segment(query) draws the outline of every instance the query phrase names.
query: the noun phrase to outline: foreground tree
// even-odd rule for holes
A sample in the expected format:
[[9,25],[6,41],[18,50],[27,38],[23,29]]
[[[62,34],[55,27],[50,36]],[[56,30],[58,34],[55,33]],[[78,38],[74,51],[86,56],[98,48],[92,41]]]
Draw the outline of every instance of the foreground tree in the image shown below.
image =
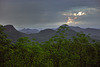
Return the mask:
[[78,54],[80,58],[79,61],[80,67],[95,67],[96,66],[95,63],[96,65],[97,55],[97,51],[95,47],[94,47],[92,43],[89,42],[89,37],[82,33],[78,33],[77,36],[78,37],[73,37],[73,40],[72,44],[74,45],[74,49],[73,47],[74,51],[73,49],[74,53]]
[[8,38],[7,40],[7,36],[4,32],[5,29],[4,28],[1,24],[0,27],[0,67],[4,67],[4,63],[6,62],[5,55],[8,51],[9,47],[9,45],[11,42]]

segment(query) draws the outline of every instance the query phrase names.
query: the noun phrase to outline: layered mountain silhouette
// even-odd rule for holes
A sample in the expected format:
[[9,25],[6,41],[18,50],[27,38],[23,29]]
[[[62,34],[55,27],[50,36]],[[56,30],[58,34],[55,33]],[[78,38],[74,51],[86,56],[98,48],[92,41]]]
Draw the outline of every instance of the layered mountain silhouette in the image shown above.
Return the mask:
[[[57,35],[56,30],[50,29],[41,30],[41,31],[37,33],[27,34],[20,32],[19,31],[15,29],[13,25],[8,25],[4,26],[6,28],[5,32],[8,36],[9,39],[12,39],[12,42],[16,42],[17,39],[21,37],[29,37],[32,41],[33,38],[37,40],[35,41],[43,42],[49,40],[52,36]],[[76,36],[77,32],[81,32],[81,31],[86,34],[92,34],[90,35],[91,37],[92,38],[98,40],[100,40],[100,33],[99,35],[100,31],[99,29],[89,28],[84,29],[79,27],[75,27],[66,25],[61,25],[64,26],[69,27],[69,30],[65,32],[68,33],[67,36],[67,38],[72,38],[72,36]],[[59,28],[58,27],[58,29],[59,29]]]
[[98,40],[100,40],[100,29],[90,28],[82,29],[84,28],[77,27],[69,26],[69,28],[77,32],[82,32],[87,35],[89,34],[91,37],[92,38]]
[[28,29],[25,28],[21,30],[18,30],[23,33],[30,34],[35,33],[39,33],[39,30],[37,29],[32,29],[26,28]]
[[4,32],[9,36],[7,37],[13,41],[11,42],[16,42],[18,38],[19,39],[21,37],[30,37],[28,38],[32,40],[33,38],[37,40],[36,41],[42,42],[45,41],[49,40],[52,36],[54,36],[56,31],[51,29],[46,29],[39,32],[40,33],[27,34],[20,32],[18,30],[17,31],[13,25],[6,25],[5,27],[4,25],[5,31]]

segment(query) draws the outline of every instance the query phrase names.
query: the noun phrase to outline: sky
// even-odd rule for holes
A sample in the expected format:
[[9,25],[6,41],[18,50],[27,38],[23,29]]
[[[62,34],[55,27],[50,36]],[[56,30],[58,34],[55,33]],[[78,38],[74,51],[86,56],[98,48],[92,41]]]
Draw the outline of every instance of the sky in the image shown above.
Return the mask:
[[53,28],[58,27],[63,24],[67,24],[71,26],[77,26],[85,28],[91,27],[92,28],[100,28],[100,0],[0,0],[0,24],[5,25],[9,24],[13,25],[17,28]]

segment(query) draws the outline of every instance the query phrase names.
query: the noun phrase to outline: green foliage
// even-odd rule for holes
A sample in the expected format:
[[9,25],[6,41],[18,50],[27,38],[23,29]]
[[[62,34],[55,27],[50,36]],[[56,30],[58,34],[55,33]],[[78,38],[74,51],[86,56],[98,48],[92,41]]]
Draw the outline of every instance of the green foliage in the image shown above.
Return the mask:
[[7,36],[4,32],[4,28],[1,24],[0,27],[0,67],[3,67],[6,60],[5,58],[5,54],[8,53],[9,45],[11,42],[8,38],[7,40]]
[[90,42],[88,36],[82,33],[78,33],[76,37],[74,37],[71,39],[66,39],[67,35],[66,31],[70,30],[68,28],[68,27],[61,26],[58,30],[57,32],[58,34],[49,39],[50,40],[42,43],[40,43],[36,42],[33,38],[33,41],[29,40],[27,37],[23,37],[18,39],[17,42],[12,44],[7,38],[7,37],[3,31],[4,30],[3,26],[0,26],[0,67],[100,67],[100,43],[95,42],[93,43]]

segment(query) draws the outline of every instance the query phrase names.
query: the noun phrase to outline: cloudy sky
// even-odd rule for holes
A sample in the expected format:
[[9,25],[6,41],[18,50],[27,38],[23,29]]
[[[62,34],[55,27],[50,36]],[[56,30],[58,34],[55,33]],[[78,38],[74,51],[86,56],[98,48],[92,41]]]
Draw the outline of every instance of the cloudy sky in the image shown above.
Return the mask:
[[52,28],[57,27],[63,24],[67,24],[73,26],[87,27],[100,28],[100,0],[0,0],[0,24],[4,25],[11,24],[15,26],[17,28],[25,28],[23,27],[30,28]]

